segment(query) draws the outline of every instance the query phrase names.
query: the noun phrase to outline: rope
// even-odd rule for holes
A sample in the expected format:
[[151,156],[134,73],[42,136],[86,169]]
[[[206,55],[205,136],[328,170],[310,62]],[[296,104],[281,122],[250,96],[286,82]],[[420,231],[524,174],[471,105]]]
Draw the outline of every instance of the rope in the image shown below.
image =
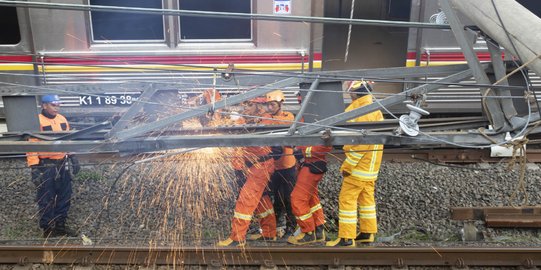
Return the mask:
[[486,129],[483,127],[482,127],[478,128],[479,135],[480,134],[485,138],[491,142],[493,143],[491,144],[497,144],[498,142],[493,139],[486,134],[485,131]]
[[525,147],[529,142],[533,142],[535,141],[530,141],[527,137],[531,132],[541,125],[541,121],[537,121],[528,131],[526,131],[522,139],[515,140],[510,143],[513,147],[513,154],[512,159],[508,162],[507,169],[509,171],[513,170],[517,158],[516,154],[520,149],[520,169],[519,180],[517,186],[509,198],[510,206],[517,207],[514,204],[514,200],[517,198],[519,190],[524,193],[524,198],[520,206],[526,205],[528,201],[528,194],[526,191],[525,182],[524,177],[525,179],[526,163],[527,159],[526,154]]
[[524,197],[522,201],[519,206],[527,205],[528,201],[528,194],[526,190],[525,179],[526,163],[527,157],[526,159],[526,154],[525,147],[529,140],[525,136],[524,138],[515,140],[508,144],[509,146],[513,146],[513,154],[511,159],[508,163],[507,170],[512,171],[517,161],[517,152],[519,152],[520,157],[518,157],[519,161],[520,169],[518,184],[512,194],[510,195],[509,200],[512,207],[517,207],[514,202],[518,195],[519,191],[523,193]]

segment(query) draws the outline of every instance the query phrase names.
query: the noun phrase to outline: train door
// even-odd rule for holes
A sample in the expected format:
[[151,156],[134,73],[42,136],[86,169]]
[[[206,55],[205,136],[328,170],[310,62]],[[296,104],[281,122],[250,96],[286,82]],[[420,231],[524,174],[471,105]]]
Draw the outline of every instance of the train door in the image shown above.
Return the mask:
[[[393,27],[371,26],[352,25],[350,34],[348,25],[336,24],[324,24],[322,63],[322,70],[358,69],[365,68],[398,67],[404,66],[406,61],[409,28]],[[391,20],[410,21],[411,0],[364,0],[362,1],[354,1],[354,8],[353,19]],[[324,17],[349,18],[353,1],[347,0],[327,0],[325,4]],[[376,83],[375,87],[378,92],[398,92],[402,90],[402,84]],[[347,46],[348,34],[350,38],[349,46]],[[345,58],[347,50],[347,60]]]

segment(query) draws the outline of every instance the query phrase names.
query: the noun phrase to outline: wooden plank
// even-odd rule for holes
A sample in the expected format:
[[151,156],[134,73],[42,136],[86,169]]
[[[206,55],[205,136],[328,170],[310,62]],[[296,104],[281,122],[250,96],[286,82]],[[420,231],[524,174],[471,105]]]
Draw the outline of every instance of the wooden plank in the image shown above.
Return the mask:
[[485,216],[488,214],[520,214],[541,215],[541,206],[533,206],[515,207],[510,207],[508,206],[504,207],[451,207],[451,220],[485,220]]
[[486,226],[489,227],[519,228],[541,228],[541,215],[523,214],[487,214],[485,217]]

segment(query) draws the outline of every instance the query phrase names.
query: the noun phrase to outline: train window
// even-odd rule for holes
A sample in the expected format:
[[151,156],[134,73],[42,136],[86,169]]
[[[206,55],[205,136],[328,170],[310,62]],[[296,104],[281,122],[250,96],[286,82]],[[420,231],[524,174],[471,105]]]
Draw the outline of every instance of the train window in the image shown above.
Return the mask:
[[21,38],[16,7],[0,7],[0,25],[3,25],[0,29],[0,45],[16,44],[20,42]]
[[541,17],[541,2],[538,0],[518,0],[519,3],[528,9],[533,13],[539,17]]
[[[164,41],[164,21],[162,15],[125,13],[117,12],[105,12],[91,11],[91,17],[92,35],[94,41],[130,41],[134,40],[157,41]],[[145,8],[162,9],[162,0],[130,0],[126,1],[112,0],[91,0],[88,2],[92,5],[117,6]]]
[[411,5],[411,0],[388,0],[388,19],[393,20],[398,20],[409,21],[410,17]]
[[[184,16],[180,18],[180,32],[182,40],[211,40],[228,39],[251,40],[251,20],[244,19],[217,18]],[[210,1],[193,0],[179,0],[179,6],[181,10],[198,10],[224,12],[247,13],[251,13],[251,1],[247,0]]]

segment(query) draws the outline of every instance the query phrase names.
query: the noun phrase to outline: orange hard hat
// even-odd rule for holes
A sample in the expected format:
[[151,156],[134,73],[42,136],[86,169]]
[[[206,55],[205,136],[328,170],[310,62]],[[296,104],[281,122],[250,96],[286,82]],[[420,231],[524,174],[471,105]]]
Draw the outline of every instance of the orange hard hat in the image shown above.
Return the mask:
[[[204,104],[209,104],[213,102],[220,101],[222,98],[221,94],[216,90],[214,89],[208,89],[204,91],[202,95],[203,98],[206,103]],[[214,99],[213,97],[214,94]]]
[[281,102],[285,101],[285,97],[284,93],[280,90],[276,90],[271,92],[270,92],[266,94],[266,100],[267,102],[274,101]]
[[250,102],[262,104],[267,102],[267,101],[266,97],[255,97],[257,98],[252,98],[254,99],[250,100]]

